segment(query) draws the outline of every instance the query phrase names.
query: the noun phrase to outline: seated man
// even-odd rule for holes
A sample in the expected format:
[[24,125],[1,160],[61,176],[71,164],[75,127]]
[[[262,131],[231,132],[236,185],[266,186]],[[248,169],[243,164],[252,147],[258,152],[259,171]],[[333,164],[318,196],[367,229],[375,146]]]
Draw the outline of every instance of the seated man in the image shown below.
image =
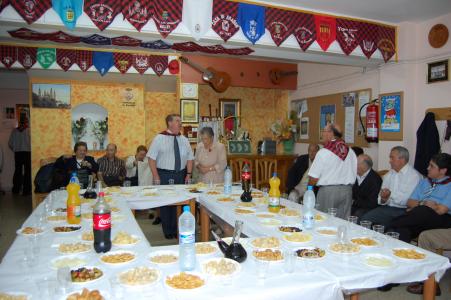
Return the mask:
[[64,169],[66,178],[62,184],[65,186],[68,184],[72,173],[76,171],[80,185],[82,189],[87,187],[89,183],[89,175],[95,175],[98,170],[98,165],[95,161],[93,157],[87,155],[88,148],[85,142],[80,141],[74,145],[74,149],[75,155],[67,159],[62,158],[64,162]]
[[289,169],[287,179],[287,183],[286,187],[289,194],[289,200],[296,202],[299,202],[299,199],[303,197],[304,194],[307,189],[307,184],[309,179],[308,175],[308,171],[312,163],[315,158],[316,154],[319,150],[318,144],[309,144],[308,149],[308,154],[302,155],[297,158],[293,166]]
[[121,186],[124,180],[126,174],[125,163],[124,161],[116,157],[117,147],[115,144],[108,144],[106,150],[106,154],[102,157],[98,159],[99,169],[98,176],[100,181],[102,181],[108,186]]
[[428,178],[422,179],[413,192],[407,202],[407,213],[394,219],[391,223],[390,227],[395,231],[400,232],[400,240],[408,242],[415,238],[423,231],[431,229],[451,228],[451,155],[444,153],[433,156],[428,167]]
[[378,199],[378,203],[380,206],[370,211],[362,216],[362,220],[367,220],[373,223],[383,225],[386,229],[390,224],[390,223],[394,218],[404,214],[406,210],[406,206],[408,198],[422,177],[415,169],[408,164],[409,158],[409,153],[407,149],[401,146],[397,146],[391,149],[389,162],[391,166],[391,168],[388,173],[384,176],[381,190]]
[[353,202],[351,209],[351,214],[360,218],[367,212],[377,207],[378,205],[378,195],[381,187],[382,181],[381,177],[372,169],[373,163],[371,157],[365,154],[360,154],[357,159],[357,178],[352,190]]

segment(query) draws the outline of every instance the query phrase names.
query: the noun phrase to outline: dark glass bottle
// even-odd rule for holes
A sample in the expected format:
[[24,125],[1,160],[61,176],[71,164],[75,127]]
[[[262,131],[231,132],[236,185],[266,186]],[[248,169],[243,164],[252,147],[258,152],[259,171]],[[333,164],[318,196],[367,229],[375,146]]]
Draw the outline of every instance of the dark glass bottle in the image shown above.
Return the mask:
[[212,232],[216,239],[218,243],[220,249],[224,254],[225,257],[236,261],[240,263],[245,261],[247,257],[247,253],[243,246],[239,242],[240,237],[243,225],[243,222],[237,220],[235,223],[235,227],[233,237],[229,246],[220,238],[213,232]]
[[242,202],[250,202],[252,201],[251,188],[251,179],[252,177],[250,169],[249,164],[246,162],[243,168],[241,176],[242,186],[243,192],[240,198]]

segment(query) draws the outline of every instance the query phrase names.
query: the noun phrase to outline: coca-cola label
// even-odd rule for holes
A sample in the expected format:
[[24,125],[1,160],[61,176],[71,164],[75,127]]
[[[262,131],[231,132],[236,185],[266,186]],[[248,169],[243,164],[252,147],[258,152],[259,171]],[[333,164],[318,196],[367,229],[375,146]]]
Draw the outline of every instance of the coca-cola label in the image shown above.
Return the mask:
[[245,180],[250,180],[251,178],[251,173],[249,172],[243,172],[242,175],[242,179]]
[[109,214],[94,214],[93,217],[93,226],[94,230],[106,230],[111,228],[111,214],[107,213]]

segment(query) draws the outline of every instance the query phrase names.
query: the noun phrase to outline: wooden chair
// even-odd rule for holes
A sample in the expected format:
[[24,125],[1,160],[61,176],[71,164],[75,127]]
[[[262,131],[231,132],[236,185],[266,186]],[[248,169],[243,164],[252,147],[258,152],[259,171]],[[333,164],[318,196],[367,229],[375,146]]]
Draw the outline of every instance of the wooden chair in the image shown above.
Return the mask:
[[231,158],[229,162],[232,172],[232,178],[233,182],[237,182],[241,181],[241,172],[245,164],[247,161],[252,172],[253,168],[252,162],[253,161],[242,158]]
[[376,172],[380,175],[379,176],[383,177],[385,174],[389,172],[389,170],[385,170],[387,169],[383,170],[380,170]]
[[277,160],[275,159],[258,159],[254,162],[256,162],[256,188],[259,189],[265,186],[269,186],[269,180],[272,176],[274,172],[277,172]]
[[[39,193],[33,192],[32,199],[32,208],[33,210],[47,197],[48,193]],[[44,166],[50,163],[54,163],[56,161],[57,157],[47,157],[49,158],[44,158],[40,160],[40,167]]]

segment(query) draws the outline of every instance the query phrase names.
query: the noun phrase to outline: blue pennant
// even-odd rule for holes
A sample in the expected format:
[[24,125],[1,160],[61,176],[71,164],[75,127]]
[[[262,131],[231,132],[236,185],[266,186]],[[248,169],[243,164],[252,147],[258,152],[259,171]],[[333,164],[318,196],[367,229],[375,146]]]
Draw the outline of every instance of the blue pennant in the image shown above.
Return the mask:
[[81,37],[81,41],[84,43],[92,45],[111,45],[111,39],[107,37],[102,36],[97,34],[93,34],[93,35],[86,37]]
[[102,76],[104,76],[114,64],[114,57],[112,52],[93,52],[93,64],[101,75]]
[[265,7],[263,6],[252,5],[252,4],[239,3],[238,10],[238,22],[246,38],[254,44],[264,35],[265,31]]
[[83,4],[83,0],[52,0],[52,4],[53,8],[60,17],[65,26],[71,30],[75,28],[77,20],[84,10],[82,10]]
[[171,45],[170,45],[165,42],[161,40],[157,40],[157,41],[146,42],[142,42],[140,46],[144,48],[153,49],[170,49],[171,47]]

